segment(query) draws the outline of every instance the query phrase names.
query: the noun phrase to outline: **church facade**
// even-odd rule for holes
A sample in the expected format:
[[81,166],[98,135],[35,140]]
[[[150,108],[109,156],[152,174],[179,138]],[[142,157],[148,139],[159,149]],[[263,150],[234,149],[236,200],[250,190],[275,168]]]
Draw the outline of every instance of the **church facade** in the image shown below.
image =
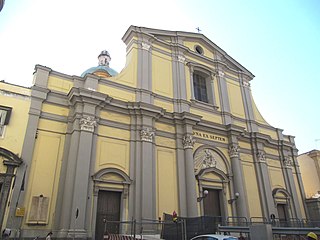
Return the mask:
[[126,66],[119,74],[108,66],[111,58],[107,51],[102,51],[99,57],[99,66],[88,69],[80,76],[70,76],[40,65],[35,66],[33,87],[27,88],[1,83],[0,103],[2,134],[0,139],[1,177],[1,205],[0,214],[2,227],[11,228],[13,236],[32,237],[52,231],[55,238],[62,239],[71,238],[98,239],[104,229],[103,220],[107,215],[112,220],[158,220],[165,213],[177,212],[179,216],[192,217],[205,215],[227,217],[257,218],[269,220],[271,216],[283,220],[308,218],[305,201],[305,195],[297,159],[297,149],[292,136],[284,135],[282,130],[269,125],[260,114],[253,100],[250,83],[254,75],[202,34],[161,30],[131,26],[123,36],[123,40],[127,47]]

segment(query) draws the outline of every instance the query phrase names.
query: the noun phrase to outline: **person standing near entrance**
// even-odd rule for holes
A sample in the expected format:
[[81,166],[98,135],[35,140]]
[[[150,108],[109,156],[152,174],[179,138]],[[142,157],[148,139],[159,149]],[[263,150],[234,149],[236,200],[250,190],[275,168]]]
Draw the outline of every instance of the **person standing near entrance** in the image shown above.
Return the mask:
[[318,239],[317,235],[313,232],[309,232],[307,235],[307,240],[318,240]]
[[2,233],[2,239],[9,239],[10,233],[11,235],[11,230],[9,228],[5,228]]
[[51,231],[47,234],[46,239],[47,240],[51,240],[52,238],[51,237],[53,233]]

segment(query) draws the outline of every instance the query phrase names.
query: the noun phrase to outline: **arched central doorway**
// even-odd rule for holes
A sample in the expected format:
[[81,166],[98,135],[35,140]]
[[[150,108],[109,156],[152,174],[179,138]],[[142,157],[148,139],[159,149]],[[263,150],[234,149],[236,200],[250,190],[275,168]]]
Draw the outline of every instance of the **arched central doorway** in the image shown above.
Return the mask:
[[229,178],[230,172],[230,165],[224,155],[217,149],[210,146],[202,146],[195,151],[194,158],[194,162],[196,178],[198,183],[199,196],[203,196],[204,192],[207,191],[207,196],[203,198],[200,202],[200,214],[204,216],[208,216],[213,217],[220,221],[224,219],[228,216],[227,199],[226,195],[232,183]]

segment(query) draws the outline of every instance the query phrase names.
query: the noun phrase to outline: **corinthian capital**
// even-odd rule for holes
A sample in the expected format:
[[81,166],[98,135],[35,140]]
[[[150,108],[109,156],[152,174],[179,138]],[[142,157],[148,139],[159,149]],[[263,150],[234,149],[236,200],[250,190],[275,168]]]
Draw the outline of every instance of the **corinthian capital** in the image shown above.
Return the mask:
[[239,148],[238,144],[230,144],[229,147],[228,151],[229,153],[230,158],[234,158],[237,157],[238,159],[239,155]]
[[140,136],[142,141],[151,142],[153,142],[153,138],[155,135],[155,131],[150,128],[145,128],[140,131]]
[[90,132],[94,132],[94,127],[98,126],[97,125],[95,118],[96,117],[85,115],[87,116],[83,116],[80,120],[80,129],[86,131]]
[[187,148],[193,149],[195,143],[195,139],[193,139],[193,136],[188,134],[184,136],[182,141],[183,143],[184,150],[185,149],[189,149]]
[[263,151],[258,151],[257,153],[257,157],[259,162],[266,162],[265,152]]
[[284,159],[283,159],[285,167],[292,167],[293,163],[293,161],[291,157],[284,157]]

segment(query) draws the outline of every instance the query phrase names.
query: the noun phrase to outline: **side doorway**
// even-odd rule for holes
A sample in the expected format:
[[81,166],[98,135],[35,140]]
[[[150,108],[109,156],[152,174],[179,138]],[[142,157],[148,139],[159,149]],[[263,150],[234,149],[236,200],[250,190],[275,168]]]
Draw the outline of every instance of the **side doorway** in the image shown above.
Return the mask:
[[99,190],[98,195],[97,211],[96,220],[96,224],[95,239],[99,240],[103,240],[104,234],[108,233],[112,233],[115,234],[119,233],[119,228],[120,224],[119,223],[109,222],[107,221],[120,221],[120,214],[121,196],[121,192]]

